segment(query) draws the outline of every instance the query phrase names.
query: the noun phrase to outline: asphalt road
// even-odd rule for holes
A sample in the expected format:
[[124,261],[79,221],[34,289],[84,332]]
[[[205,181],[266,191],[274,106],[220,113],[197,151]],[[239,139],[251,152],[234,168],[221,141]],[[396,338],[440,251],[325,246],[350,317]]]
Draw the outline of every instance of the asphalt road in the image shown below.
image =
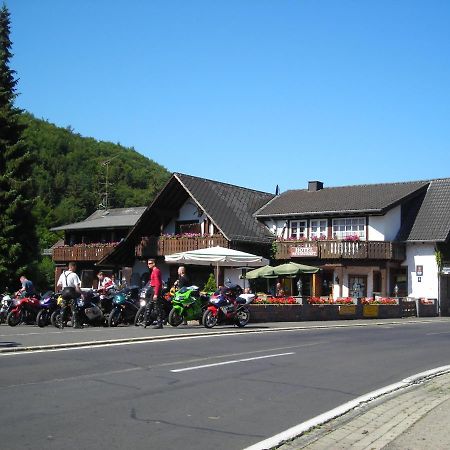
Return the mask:
[[424,370],[450,363],[450,322],[436,321],[428,323],[287,331],[190,338],[97,348],[72,349],[34,353],[0,354],[0,409],[1,447],[7,449],[125,449],[171,448],[196,449],[241,449],[333,408],[358,396]]

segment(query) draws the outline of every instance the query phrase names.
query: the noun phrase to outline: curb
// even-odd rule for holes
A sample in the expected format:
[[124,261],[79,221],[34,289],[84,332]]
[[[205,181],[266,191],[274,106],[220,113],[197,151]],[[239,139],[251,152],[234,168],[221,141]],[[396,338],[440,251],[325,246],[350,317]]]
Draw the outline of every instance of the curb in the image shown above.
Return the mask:
[[249,329],[234,329],[215,331],[179,334],[164,335],[104,340],[42,345],[22,347],[13,347],[0,349],[0,354],[23,353],[38,351],[92,347],[98,347],[112,345],[139,343],[163,340],[167,340],[189,338],[198,338],[206,336],[210,336],[257,333],[265,333],[286,331],[307,330],[312,330],[334,328],[344,328],[391,325],[401,325],[415,323],[428,323],[428,321],[418,319],[403,321],[393,321],[358,323],[349,324],[345,323],[341,324],[315,325],[308,326],[304,325],[292,326],[273,328],[264,328],[261,324],[260,328],[254,323],[255,328]]
[[309,431],[313,428],[320,426],[347,413],[360,406],[368,403],[374,400],[392,393],[429,380],[444,374],[450,373],[450,365],[446,365],[410,376],[398,382],[368,393],[356,398],[333,409],[271,437],[246,448],[243,450],[269,450],[279,446]]

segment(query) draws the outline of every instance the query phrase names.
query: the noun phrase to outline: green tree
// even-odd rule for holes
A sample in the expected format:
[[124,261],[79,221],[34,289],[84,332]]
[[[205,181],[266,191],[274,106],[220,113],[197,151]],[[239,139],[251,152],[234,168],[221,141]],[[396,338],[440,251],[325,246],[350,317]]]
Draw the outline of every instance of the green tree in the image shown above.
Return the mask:
[[15,77],[15,71],[10,68],[11,50],[12,44],[10,38],[10,14],[5,4],[0,8],[0,286],[12,286],[21,272],[30,274],[37,261],[38,247],[35,221],[32,212],[33,208],[32,163],[32,156],[28,150],[22,137],[25,125],[21,122],[21,111],[14,106],[14,101],[17,95],[16,90],[17,81]]

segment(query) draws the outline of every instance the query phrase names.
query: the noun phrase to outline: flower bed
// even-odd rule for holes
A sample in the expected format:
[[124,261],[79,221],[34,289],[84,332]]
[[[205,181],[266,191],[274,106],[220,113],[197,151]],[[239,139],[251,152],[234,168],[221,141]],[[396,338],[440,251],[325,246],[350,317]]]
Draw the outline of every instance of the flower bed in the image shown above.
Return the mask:
[[339,305],[354,304],[356,303],[356,299],[350,297],[333,299],[332,298],[314,297],[309,297],[307,301],[310,305],[317,304],[335,304]]
[[268,296],[264,297],[257,297],[253,302],[253,304],[272,304],[276,305],[293,304],[297,304],[297,302],[295,298],[291,297],[277,297]]
[[388,297],[384,298],[374,298],[376,299],[370,298],[362,298],[360,302],[364,305],[368,304],[371,305],[377,304],[382,305],[398,305],[399,303],[399,298],[393,298]]

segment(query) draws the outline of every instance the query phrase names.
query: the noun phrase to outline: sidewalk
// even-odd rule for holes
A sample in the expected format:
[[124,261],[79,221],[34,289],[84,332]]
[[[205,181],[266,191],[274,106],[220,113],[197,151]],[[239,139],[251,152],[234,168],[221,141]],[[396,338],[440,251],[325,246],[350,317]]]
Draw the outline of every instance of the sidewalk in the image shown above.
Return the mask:
[[278,447],[281,450],[307,449],[312,450],[346,449],[389,450],[419,450],[430,449],[437,450],[450,448],[450,433],[448,429],[450,418],[450,374],[447,373],[386,396],[367,404],[312,430],[297,438]]

